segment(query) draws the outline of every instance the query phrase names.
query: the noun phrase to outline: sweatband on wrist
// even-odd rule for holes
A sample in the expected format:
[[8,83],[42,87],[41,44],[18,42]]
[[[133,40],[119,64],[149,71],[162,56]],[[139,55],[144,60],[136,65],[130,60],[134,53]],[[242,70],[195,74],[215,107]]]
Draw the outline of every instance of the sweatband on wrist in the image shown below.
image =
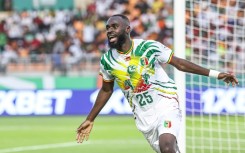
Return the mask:
[[210,70],[209,73],[209,77],[219,78],[218,77],[218,75],[221,73],[218,71],[214,70]]

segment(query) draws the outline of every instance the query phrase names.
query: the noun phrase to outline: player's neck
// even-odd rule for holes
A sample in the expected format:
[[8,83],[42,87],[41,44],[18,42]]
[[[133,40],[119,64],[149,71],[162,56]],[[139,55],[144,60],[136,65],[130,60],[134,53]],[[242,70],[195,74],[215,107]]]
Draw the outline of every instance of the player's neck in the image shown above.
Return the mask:
[[132,50],[133,48],[133,41],[131,39],[127,39],[120,49],[118,47],[117,51],[122,54],[126,54]]

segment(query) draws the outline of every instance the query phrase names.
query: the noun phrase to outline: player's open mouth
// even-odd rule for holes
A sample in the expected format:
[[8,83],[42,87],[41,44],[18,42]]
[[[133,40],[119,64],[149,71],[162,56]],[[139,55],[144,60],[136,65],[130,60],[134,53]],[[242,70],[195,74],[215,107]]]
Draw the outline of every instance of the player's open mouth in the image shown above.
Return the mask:
[[117,38],[116,36],[108,36],[109,42],[115,42]]

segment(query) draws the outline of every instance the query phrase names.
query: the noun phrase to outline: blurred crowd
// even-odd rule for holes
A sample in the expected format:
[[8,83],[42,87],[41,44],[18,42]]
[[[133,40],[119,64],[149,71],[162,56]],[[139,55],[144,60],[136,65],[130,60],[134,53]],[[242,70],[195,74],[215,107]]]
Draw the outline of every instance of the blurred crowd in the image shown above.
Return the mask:
[[245,65],[245,23],[245,0],[207,0],[197,1],[187,0],[186,5],[186,52],[187,58],[191,59],[198,63],[208,65],[217,69],[221,69],[227,71],[237,73],[244,73]]
[[141,38],[159,40],[171,48],[173,44],[173,7],[172,0],[97,0],[87,5],[86,9],[82,9],[78,8],[70,10],[66,10],[62,9],[58,10],[24,10],[20,12],[12,11],[8,17],[1,21],[0,26],[0,70],[4,73],[9,62],[46,62],[51,61],[52,65],[51,71],[59,70],[64,74],[73,66],[84,60],[88,60],[92,61],[98,59],[107,47],[105,28],[106,20],[112,15],[122,13],[128,16],[132,22],[131,23],[132,31],[131,36],[134,38],[140,37]]
[[[132,28],[131,37],[134,38],[153,39],[158,41],[173,49],[173,0],[95,0],[83,9],[79,8],[71,9],[48,10],[44,9],[40,10],[24,10],[20,12],[13,11],[9,13],[8,17],[0,21],[0,72],[6,72],[7,65],[10,63],[48,63],[52,65],[50,71],[53,72],[57,70],[66,75],[69,70],[74,66],[79,65],[82,61],[98,62],[100,57],[107,49],[107,40],[105,28],[106,21],[111,15],[121,13],[126,15],[130,18]],[[206,0],[198,1],[186,0],[186,54],[188,59],[195,60],[200,63],[210,63],[224,60],[229,62],[218,63],[228,68],[235,66],[231,61],[240,60],[245,60],[244,34],[245,19],[244,14],[245,4],[236,0]]]

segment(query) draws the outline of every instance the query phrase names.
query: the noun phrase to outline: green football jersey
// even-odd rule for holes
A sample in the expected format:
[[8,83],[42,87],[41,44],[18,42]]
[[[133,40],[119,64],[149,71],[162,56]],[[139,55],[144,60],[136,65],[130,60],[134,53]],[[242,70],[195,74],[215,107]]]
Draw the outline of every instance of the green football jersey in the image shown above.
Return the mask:
[[172,50],[160,43],[156,41],[150,40],[136,39],[132,39],[132,45],[129,51],[125,53],[123,53],[115,49],[109,49],[101,58],[100,69],[100,73],[102,76],[104,81],[116,81],[119,87],[120,87],[131,106],[135,105],[137,107],[146,108],[151,105],[156,101],[160,101],[163,97],[171,99],[173,98],[177,100],[177,89],[174,80],[170,79],[162,67],[160,63],[166,63],[170,62],[173,52]]

